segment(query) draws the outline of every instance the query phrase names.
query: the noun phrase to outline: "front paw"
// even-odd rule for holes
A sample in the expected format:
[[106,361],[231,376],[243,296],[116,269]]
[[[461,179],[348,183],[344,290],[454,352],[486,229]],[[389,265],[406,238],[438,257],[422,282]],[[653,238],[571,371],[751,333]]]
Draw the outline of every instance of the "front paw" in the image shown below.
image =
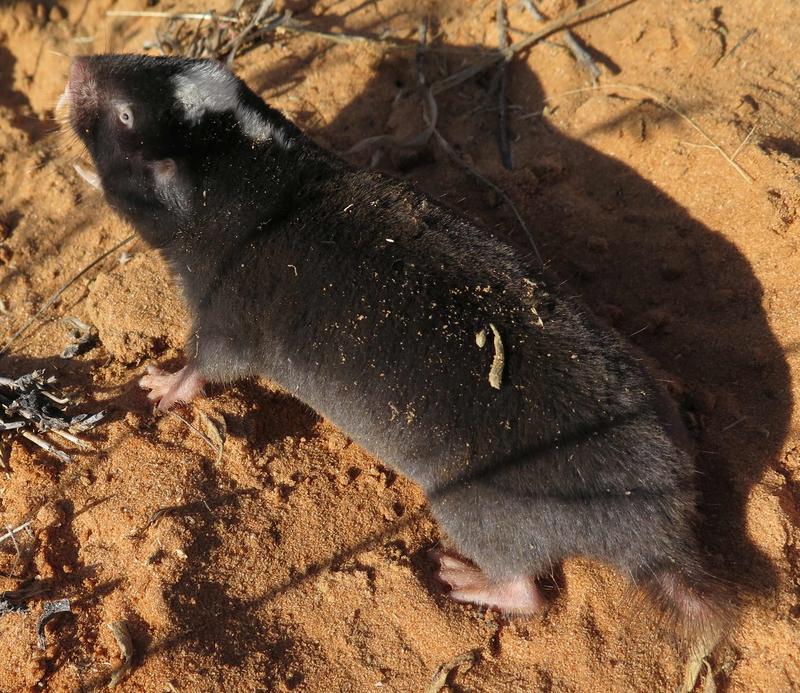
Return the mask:
[[147,398],[157,403],[157,408],[162,411],[166,411],[178,402],[189,402],[202,392],[205,381],[195,368],[187,366],[174,373],[167,373],[153,366],[148,366],[146,375],[139,380],[140,387],[150,391]]

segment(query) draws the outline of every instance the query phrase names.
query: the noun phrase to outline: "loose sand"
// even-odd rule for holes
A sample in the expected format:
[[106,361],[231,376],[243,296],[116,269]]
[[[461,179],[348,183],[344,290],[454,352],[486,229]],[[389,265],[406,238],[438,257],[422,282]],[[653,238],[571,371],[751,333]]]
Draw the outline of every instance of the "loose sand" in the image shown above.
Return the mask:
[[[110,420],[88,435],[98,452],[77,452],[67,465],[18,440],[11,445],[10,470],[0,474],[0,527],[31,521],[31,530],[0,544],[0,593],[36,576],[48,588],[25,615],[0,616],[0,691],[88,689],[106,684],[121,655],[108,622],[126,619],[137,651],[124,691],[423,691],[439,667],[466,653],[475,657],[450,675],[451,691],[670,691],[680,680],[683,661],[650,615],[630,608],[625,582],[608,568],[585,560],[570,560],[555,577],[552,604],[543,616],[505,626],[496,615],[450,602],[433,580],[427,552],[441,538],[418,489],[361,451],[342,433],[266,381],[211,388],[207,398],[177,410],[193,426],[204,427],[203,414],[228,427],[222,459],[178,418],[155,418],[135,382],[147,362],[179,366],[186,315],[157,254],[136,242],[122,264],[117,253],[68,289],[45,318],[0,361],[3,376],[46,367],[89,409],[107,407]],[[754,180],[749,183],[682,118],[628,87],[586,92],[587,79],[556,35],[513,61],[509,72],[514,171],[502,169],[495,138],[495,102],[486,103],[488,79],[472,81],[440,98],[442,132],[477,169],[505,188],[529,221],[545,258],[587,303],[655,360],[694,429],[705,514],[703,540],[742,595],[742,611],[729,643],[711,660],[718,691],[788,691],[800,686],[800,460],[792,403],[797,389],[800,275],[800,144],[797,138],[800,16],[793,0],[638,1],[575,28],[603,65],[602,84],[638,84],[668,95],[730,154],[754,131],[735,159]],[[0,20],[0,343],[81,268],[130,232],[72,170],[74,153],[54,131],[53,108],[65,82],[68,53],[140,50],[159,24],[153,19],[107,19],[106,9],[146,9],[144,0],[52,2],[3,2]],[[325,145],[343,151],[370,134],[408,135],[423,128],[411,59],[368,44],[337,45],[313,36],[284,36],[238,58],[235,69],[255,90]],[[412,0],[327,0],[293,7],[324,29],[378,35],[385,30],[412,43],[421,15],[434,17],[438,45],[493,48],[497,43],[494,1],[460,0],[423,5]],[[421,157],[386,155],[379,163],[522,244],[526,241],[508,209],[434,147]],[[63,361],[66,315],[97,325],[102,344],[82,357]],[[35,625],[45,599],[70,598],[73,612],[48,624],[46,653],[37,649]],[[454,53],[430,58],[432,76],[457,69],[466,58]],[[229,3],[160,1],[155,10],[227,8]],[[547,0],[539,5],[551,17],[575,8],[573,0]],[[513,2],[510,25],[532,30],[538,25]],[[154,511],[170,508],[148,527]]]

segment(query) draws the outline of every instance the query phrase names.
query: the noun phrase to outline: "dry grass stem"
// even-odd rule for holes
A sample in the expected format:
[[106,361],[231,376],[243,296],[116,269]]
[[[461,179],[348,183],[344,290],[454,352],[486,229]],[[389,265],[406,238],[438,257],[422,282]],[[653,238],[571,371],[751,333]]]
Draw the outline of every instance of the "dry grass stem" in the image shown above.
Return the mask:
[[530,34],[524,38],[512,43],[505,50],[496,52],[450,76],[437,81],[430,86],[435,95],[456,87],[504,60],[511,58],[517,53],[530,47],[544,38],[564,28],[579,17],[605,0],[593,0],[593,1],[549,23],[539,30]]
[[[511,170],[513,166],[508,125],[508,103],[507,99],[508,83],[508,68],[510,59],[506,58],[498,67],[497,79],[498,111],[498,145],[503,165],[507,170]],[[505,0],[498,0],[497,4],[496,17],[498,36],[498,49],[502,52],[508,47],[507,33],[508,29]]]
[[733,157],[706,132],[694,119],[672,103],[669,96],[644,86],[617,82],[570,90],[549,97],[544,101],[547,103],[564,96],[595,91],[625,90],[644,95],[658,105],[680,117],[705,139],[710,147],[716,150],[746,182],[753,183],[754,179],[735,161]]
[[0,357],[6,354],[11,346],[57,301],[64,292],[88,272],[112,254],[135,238],[135,234],[131,234],[117,243],[82,269],[67,282],[59,288],[33,316],[9,338],[5,344],[0,350]]
[[214,443],[208,436],[186,419],[174,411],[167,411],[163,413],[178,420],[188,427],[192,431],[198,435],[214,452],[218,457],[221,453],[220,448],[214,444]]
[[198,13],[186,12],[188,13],[176,12],[176,13],[156,11],[136,11],[110,10],[106,12],[106,17],[139,18],[153,18],[173,20],[207,21],[211,20],[234,23],[239,21],[239,17],[232,17],[224,15],[219,15],[213,12]]
[[[582,46],[573,32],[569,29],[564,29],[564,39],[566,44],[576,61],[588,74],[591,80],[592,84],[596,84],[601,74],[600,69],[586,49]],[[522,0],[522,4],[537,21],[541,22],[546,21],[546,17],[540,12],[532,0]]]

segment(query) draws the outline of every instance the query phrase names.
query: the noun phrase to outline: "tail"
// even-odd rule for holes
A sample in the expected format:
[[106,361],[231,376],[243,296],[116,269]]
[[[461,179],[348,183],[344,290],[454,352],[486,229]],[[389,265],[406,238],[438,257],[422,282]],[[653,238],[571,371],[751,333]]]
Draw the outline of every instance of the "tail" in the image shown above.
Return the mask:
[[699,569],[685,569],[675,566],[658,571],[639,582],[639,586],[656,606],[664,623],[677,638],[691,647],[694,652],[710,653],[726,636],[734,624],[736,609],[733,589],[718,578]]

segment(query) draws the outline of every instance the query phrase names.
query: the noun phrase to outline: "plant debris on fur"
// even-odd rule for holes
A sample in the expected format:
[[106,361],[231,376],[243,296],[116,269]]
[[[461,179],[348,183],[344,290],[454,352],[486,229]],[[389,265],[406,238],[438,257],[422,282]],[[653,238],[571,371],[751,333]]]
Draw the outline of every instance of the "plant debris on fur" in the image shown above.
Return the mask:
[[83,448],[90,448],[89,444],[74,435],[89,430],[104,418],[106,412],[102,411],[92,414],[67,415],[65,407],[71,403],[69,398],[57,395],[52,390],[56,381],[54,377],[45,377],[44,370],[38,370],[15,379],[0,376],[0,434],[20,435],[64,462],[70,461],[70,456],[66,453],[40,437],[35,433],[52,434]]

